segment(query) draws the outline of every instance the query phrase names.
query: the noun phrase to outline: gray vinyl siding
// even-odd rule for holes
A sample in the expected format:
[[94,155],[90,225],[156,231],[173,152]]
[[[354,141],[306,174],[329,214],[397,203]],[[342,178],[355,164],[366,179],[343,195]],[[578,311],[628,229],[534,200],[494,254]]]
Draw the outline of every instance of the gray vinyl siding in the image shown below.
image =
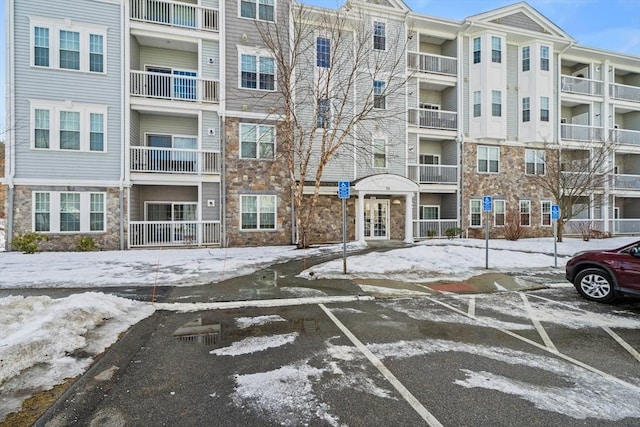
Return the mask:
[[[220,119],[217,112],[203,111],[202,114],[202,140],[201,149],[207,150],[220,151],[220,137],[221,133],[220,126]],[[213,129],[214,134],[209,136],[209,129]]]
[[500,24],[530,31],[542,33],[545,29],[537,23],[521,12],[519,12],[507,16],[501,17],[499,21]]
[[457,143],[453,140],[451,141],[446,141],[441,144],[441,164],[446,165],[458,165],[458,160]]
[[145,142],[141,145],[146,145],[146,142],[144,138],[145,134],[165,134],[197,137],[198,133],[198,119],[189,117],[173,117],[153,115],[142,115],[140,121],[140,140]]
[[220,49],[218,41],[203,40],[201,49],[202,53],[201,76],[203,79],[220,80]]
[[457,195],[455,194],[442,194],[440,208],[440,219],[458,219]]
[[[121,123],[121,73],[122,67],[121,48],[120,5],[87,0],[54,2],[34,1],[23,1],[15,3],[15,79],[15,97],[16,101],[15,120],[18,125],[15,130],[16,146],[16,179],[119,180],[122,144]],[[30,22],[28,17],[52,19],[69,19],[73,23],[108,27],[104,49],[106,74],[53,69],[31,67],[30,60]],[[105,126],[105,141],[106,153],[49,150],[31,150],[30,108],[29,100],[67,102],[72,104],[89,103],[108,107]],[[58,35],[51,31],[50,40]],[[52,124],[55,119],[51,117]]]
[[457,57],[457,39],[455,40],[445,41],[441,46],[442,51],[441,55],[446,56],[453,57]]
[[451,88],[448,88],[442,91],[441,95],[442,103],[442,109],[446,111],[457,111],[457,90],[456,86]]
[[136,111],[130,111],[130,127],[129,131],[130,135],[130,146],[139,146],[144,145],[142,142],[142,137],[140,131],[140,113]]
[[[473,113],[473,106],[472,99],[470,99],[470,91],[468,83],[463,83],[463,99],[464,109],[459,109],[459,113],[463,115],[463,124],[462,122],[463,131],[466,135],[469,131],[469,119]],[[462,60],[462,78],[458,81],[469,82],[469,37],[463,37],[463,50],[458,60]]]
[[[201,203],[202,209],[202,221],[213,221],[220,220],[221,202],[221,198],[220,183],[202,183],[202,199]],[[207,201],[210,200],[215,200],[215,207],[209,207]]]
[[150,65],[170,68],[179,70],[198,71],[198,56],[197,52],[188,52],[176,50],[155,48],[151,47],[142,47],[140,50],[140,64],[141,70]]
[[130,187],[129,196],[129,211],[130,221],[144,221],[144,215],[142,205],[143,205],[140,201],[140,187],[136,186]]
[[130,42],[130,66],[131,70],[141,70],[140,57],[140,47],[138,42],[136,38],[132,36],[129,36]]
[[506,65],[507,69],[507,92],[506,101],[507,131],[507,140],[514,140],[518,134],[518,122],[520,107],[517,88],[518,84],[519,61],[518,56],[519,46],[509,44],[507,47],[507,61]]

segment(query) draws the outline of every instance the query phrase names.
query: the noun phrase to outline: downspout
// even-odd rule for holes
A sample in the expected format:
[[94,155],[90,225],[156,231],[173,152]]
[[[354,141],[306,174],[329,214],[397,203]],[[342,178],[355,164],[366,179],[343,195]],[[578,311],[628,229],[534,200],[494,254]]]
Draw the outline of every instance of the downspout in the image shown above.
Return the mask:
[[6,205],[7,209],[6,242],[6,248],[9,252],[12,246],[13,228],[14,192],[15,160],[15,95],[14,91],[15,85],[14,66],[14,21],[13,0],[7,0],[5,12],[8,24],[6,28],[6,40],[8,41],[6,55],[7,72],[5,88],[7,98],[6,103],[7,108],[6,119],[6,123],[9,127],[6,132],[7,136],[7,145],[5,145],[5,153],[9,152],[5,167],[5,182],[8,187],[7,201]]
[[472,27],[473,22],[468,21],[464,24],[468,25],[462,31],[458,33],[457,47],[458,55],[457,69],[458,75],[458,126],[457,135],[458,149],[458,159],[457,164],[459,165],[457,173],[457,181],[459,186],[457,194],[457,205],[458,227],[463,229],[463,186],[464,150],[464,124],[462,119],[465,115],[459,113],[465,111],[464,96],[464,65],[462,60],[465,56],[463,49],[463,44],[462,32],[467,31]]
[[129,141],[126,131],[130,125],[127,97],[129,92],[129,85],[127,77],[129,68],[129,37],[128,2],[121,2],[121,17],[123,30],[121,33],[121,48],[123,53],[122,58],[123,63],[121,69],[121,109],[122,113],[121,124],[121,159],[119,184],[119,203],[120,217],[119,232],[120,250],[125,250],[125,214],[124,183],[126,172],[125,166],[129,164],[128,160],[129,156]]
[[[220,139],[219,144],[221,156],[219,161],[221,178],[220,190],[220,220],[221,224],[220,235],[220,243],[221,247],[228,247],[226,220],[226,147],[226,74],[226,37],[220,36],[220,48],[219,57],[220,55],[218,74],[220,80],[219,109],[220,113],[219,118],[219,130]],[[220,14],[219,25],[219,34],[226,35],[226,24],[225,7],[219,7]],[[223,1],[218,4],[225,4]]]

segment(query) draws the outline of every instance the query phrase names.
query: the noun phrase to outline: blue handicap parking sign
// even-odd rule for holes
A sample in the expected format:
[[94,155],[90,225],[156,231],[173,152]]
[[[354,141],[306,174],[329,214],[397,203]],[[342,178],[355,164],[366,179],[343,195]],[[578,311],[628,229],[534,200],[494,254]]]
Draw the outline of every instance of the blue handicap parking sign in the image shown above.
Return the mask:
[[492,211],[492,197],[490,196],[483,196],[483,211],[488,212]]
[[559,205],[552,205],[551,208],[551,219],[554,220],[558,220],[560,217],[560,209]]
[[349,181],[339,181],[338,184],[338,197],[342,199],[345,199],[350,197],[350,185]]

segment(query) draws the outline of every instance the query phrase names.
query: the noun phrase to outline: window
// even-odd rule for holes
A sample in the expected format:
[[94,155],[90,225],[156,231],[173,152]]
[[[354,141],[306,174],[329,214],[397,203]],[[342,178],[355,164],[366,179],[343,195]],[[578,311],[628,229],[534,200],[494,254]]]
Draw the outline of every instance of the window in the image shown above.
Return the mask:
[[474,97],[473,112],[473,116],[476,117],[480,117],[481,115],[481,91],[474,91],[473,95]]
[[530,47],[527,46],[522,48],[522,71],[529,71],[530,69]]
[[545,154],[546,154],[544,150],[526,149],[525,152],[525,173],[528,175],[545,175]]
[[525,122],[529,122],[530,120],[530,97],[524,97],[522,100],[522,121]]
[[316,119],[317,124],[317,128],[329,128],[331,124],[331,101],[326,98],[318,100],[317,116]]
[[479,199],[470,199],[470,227],[478,227],[482,226],[482,201]]
[[31,146],[35,149],[70,150],[102,152],[106,151],[106,115],[107,107],[90,104],[74,104],[72,108],[67,107],[67,103],[56,101],[32,100],[31,104],[32,124],[32,139]]
[[541,46],[540,49],[540,69],[543,71],[548,71],[549,69],[549,47],[545,46]]
[[241,146],[240,151],[240,157],[249,159],[274,159],[274,139],[275,130],[274,126],[246,124],[241,124],[240,129],[240,142]]
[[551,224],[551,205],[552,205],[551,201],[545,200],[544,199],[541,203],[541,225],[544,226],[550,226]]
[[501,63],[501,39],[500,37],[492,36],[492,62],[495,63]]
[[384,94],[385,88],[385,82],[376,80],[374,83],[374,103],[373,108],[380,109],[386,109],[386,98]]
[[435,205],[434,206],[426,205],[422,205],[420,211],[420,219],[427,220],[436,220],[440,219],[439,214],[439,206]]
[[520,210],[520,225],[525,226],[530,226],[531,208],[531,201],[529,200],[520,200],[519,204]]
[[258,17],[259,20],[269,21],[274,22],[274,0],[241,0],[240,7],[240,14],[242,17],[254,19]]
[[241,56],[241,87],[249,89],[275,90],[275,67],[273,58],[243,54]]
[[374,21],[373,28],[374,26],[373,43],[373,48],[376,50],[386,50],[386,25],[384,22]]
[[106,72],[105,61],[105,52],[107,27],[93,24],[87,24],[79,22],[70,22],[39,17],[31,17],[30,21],[31,29],[31,64],[37,67],[97,73],[102,73]]
[[276,196],[268,195],[243,195],[241,198],[241,221],[240,228],[243,230],[274,230],[276,222]]
[[34,211],[33,224],[34,231],[42,232],[102,232],[106,230],[106,193],[95,192],[33,192],[33,199]]
[[494,215],[494,226],[505,226],[505,213],[506,201],[497,199],[493,201]]
[[499,173],[499,147],[482,146],[478,146],[477,150],[478,164],[478,172],[483,173]]
[[386,168],[386,139],[376,138],[373,141],[373,167],[378,168]]
[[45,67],[49,67],[49,28],[35,27],[34,30],[34,65],[39,66]]
[[501,117],[501,91],[492,90],[492,116],[497,117]]
[[540,100],[540,120],[548,122],[549,120],[549,98],[547,97],[541,97]]
[[481,61],[481,37],[477,37],[473,39],[473,63],[480,63]]
[[331,61],[331,56],[330,39],[322,37],[318,37],[316,42],[317,66],[326,68],[330,67]]

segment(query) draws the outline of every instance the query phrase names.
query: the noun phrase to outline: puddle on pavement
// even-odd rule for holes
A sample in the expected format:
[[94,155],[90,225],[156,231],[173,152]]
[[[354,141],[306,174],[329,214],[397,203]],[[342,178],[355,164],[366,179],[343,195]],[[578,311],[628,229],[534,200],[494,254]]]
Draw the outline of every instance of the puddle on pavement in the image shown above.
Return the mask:
[[180,341],[184,342],[208,345],[215,345],[221,342],[222,324],[211,317],[205,316],[199,316],[199,317],[184,324],[173,332],[173,336]]

